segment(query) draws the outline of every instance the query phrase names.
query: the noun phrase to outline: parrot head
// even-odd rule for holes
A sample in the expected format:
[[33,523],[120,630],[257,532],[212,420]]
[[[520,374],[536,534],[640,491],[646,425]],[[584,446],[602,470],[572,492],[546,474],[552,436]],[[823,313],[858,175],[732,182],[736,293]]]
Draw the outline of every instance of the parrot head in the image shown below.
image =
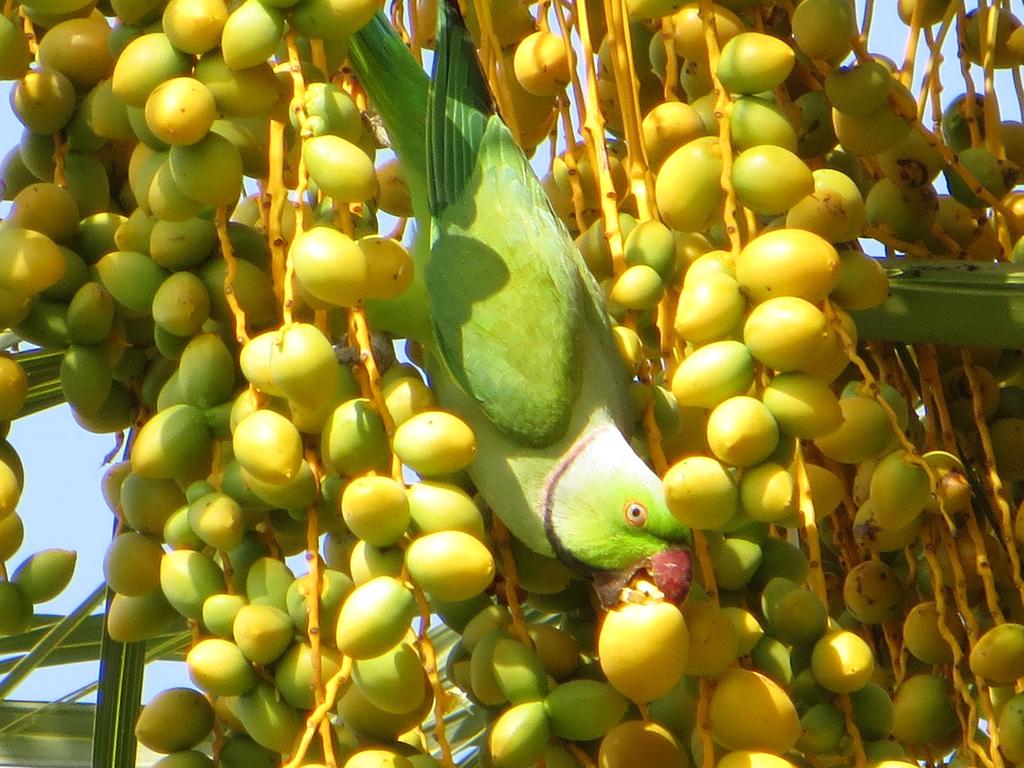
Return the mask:
[[692,560],[692,532],[673,517],[666,506],[661,481],[636,454],[620,432],[614,426],[604,426],[585,433],[555,466],[546,479],[542,499],[545,530],[556,554],[570,568],[590,575],[599,597],[607,608],[618,602],[620,591],[643,571],[668,600],[679,603],[687,596],[691,580]]

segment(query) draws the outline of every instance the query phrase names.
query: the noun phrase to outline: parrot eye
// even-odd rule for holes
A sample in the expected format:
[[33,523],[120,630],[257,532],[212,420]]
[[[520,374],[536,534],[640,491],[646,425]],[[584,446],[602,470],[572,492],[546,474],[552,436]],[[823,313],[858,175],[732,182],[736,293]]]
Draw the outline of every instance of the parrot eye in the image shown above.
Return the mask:
[[632,501],[627,503],[624,509],[624,514],[627,522],[632,525],[637,527],[641,527],[645,525],[647,521],[648,513],[647,508],[642,504],[636,501]]

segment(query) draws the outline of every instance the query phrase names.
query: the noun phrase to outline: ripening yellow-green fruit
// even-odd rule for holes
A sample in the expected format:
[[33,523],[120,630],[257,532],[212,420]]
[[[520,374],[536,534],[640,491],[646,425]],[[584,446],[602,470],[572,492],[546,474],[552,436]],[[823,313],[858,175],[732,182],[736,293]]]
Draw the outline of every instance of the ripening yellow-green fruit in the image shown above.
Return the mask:
[[400,242],[392,238],[371,235],[359,239],[356,244],[365,254],[368,270],[367,298],[378,299],[389,299],[402,295],[412,282],[414,269],[411,255]]
[[1024,625],[1013,623],[1005,623],[991,628],[980,637],[971,649],[969,660],[970,668],[973,674],[995,684],[1011,684],[1024,674]]
[[416,603],[412,592],[399,581],[390,577],[382,576],[360,585],[348,595],[340,610],[337,626],[337,648],[355,659],[368,658],[383,654],[399,642],[408,630],[411,620],[416,614]]
[[443,411],[426,411],[412,417],[399,426],[394,435],[393,446],[395,452],[404,464],[425,477],[451,474],[465,468],[471,464],[476,454],[476,439],[471,428],[456,415]]
[[451,530],[431,533],[415,538],[406,551],[406,562],[411,580],[434,598],[449,601],[467,600],[483,592],[494,578],[495,570],[494,559],[487,547],[477,538],[467,533]]
[[159,693],[143,708],[135,725],[135,735],[139,742],[153,751],[165,754],[192,748],[201,742],[212,730],[214,718],[211,706],[205,697],[196,690],[185,688],[170,688]]
[[792,70],[795,63],[795,54],[792,48],[779,38],[759,32],[742,32],[732,38],[722,46],[718,67],[718,74],[723,86],[733,94],[753,94],[772,90],[783,82]]
[[[655,186],[655,198],[664,222],[675,230],[698,232],[708,227],[721,212],[724,196],[721,187],[722,162],[721,149],[717,137],[705,136],[693,140],[675,149],[665,160],[657,176]],[[688,184],[680,185],[677,180],[683,177],[688,179]]]
[[271,410],[258,410],[245,417],[235,428],[232,438],[232,444],[235,457],[244,469],[258,479],[271,484],[284,484],[298,475],[303,455],[301,435],[287,418]]
[[371,290],[371,270],[366,252],[345,234],[329,227],[317,226],[296,237],[290,248],[290,256],[293,262],[297,281],[313,296],[332,305],[343,307],[353,306],[368,296]]
[[376,172],[372,161],[360,147],[338,136],[323,135],[310,138],[303,143],[302,157],[311,178],[323,192],[341,203],[362,202],[376,196],[378,189]]
[[706,456],[696,455],[683,458],[669,469],[663,480],[666,502],[670,511],[680,522],[693,528],[715,530],[724,528],[739,510],[739,493],[733,472],[716,459]]
[[769,144],[762,144],[743,151],[734,159],[731,174],[732,182],[740,204],[761,215],[771,215],[784,213],[814,191],[814,179],[810,170],[801,158],[785,148]]
[[[650,601],[642,603],[626,603],[606,614],[598,635],[598,656],[602,669],[610,682],[617,690],[635,702],[646,703],[667,694],[682,676],[687,661],[689,642],[687,626],[679,609],[672,602]],[[658,674],[652,675],[651,670],[657,670]]]
[[162,18],[162,28],[168,39],[177,50],[192,54],[203,54],[218,47],[221,39],[221,34],[228,17],[228,9],[223,0],[170,0],[165,7]]
[[13,419],[21,409],[27,397],[28,379],[26,372],[19,363],[7,356],[0,356],[0,421],[8,421]]

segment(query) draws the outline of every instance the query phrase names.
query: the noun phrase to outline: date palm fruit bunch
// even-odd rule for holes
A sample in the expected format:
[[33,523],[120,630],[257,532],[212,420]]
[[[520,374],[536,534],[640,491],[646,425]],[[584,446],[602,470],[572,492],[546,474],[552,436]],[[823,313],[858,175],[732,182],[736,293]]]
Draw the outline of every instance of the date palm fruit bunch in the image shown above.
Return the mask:
[[[469,0],[460,6],[483,78],[466,103],[495,110],[539,173],[534,217],[575,245],[581,291],[572,301],[600,308],[582,335],[606,333],[628,381],[623,431],[693,555],[677,595],[666,594],[655,565],[603,583],[578,555],[519,537],[500,508],[514,488],[483,483],[492,430],[453,405],[467,382],[439,363],[435,331],[454,321],[430,282],[431,242],[448,181],[465,184],[474,168],[438,169],[427,145],[430,63],[444,36],[436,1],[314,0],[35,0],[7,3],[0,18],[0,70],[24,133],[0,160],[0,323],[9,353],[0,359],[0,561],[13,559],[35,514],[15,511],[27,470],[6,437],[10,420],[65,400],[82,429],[120,436],[101,487],[117,526],[102,566],[110,594],[104,630],[117,643],[174,636],[186,642],[181,685],[155,695],[135,718],[135,737],[165,766],[621,768],[733,768],[1008,766],[1024,762],[1024,573],[1024,312],[1021,301],[1024,199],[1015,187],[1024,157],[1024,126],[1009,117],[1024,60],[1022,23],[1007,3],[908,0],[866,7],[844,1]],[[74,553],[49,549],[0,568],[0,632],[17,635],[72,576]],[[489,280],[503,282],[477,243],[481,303]],[[500,316],[498,326],[529,324],[540,303]],[[466,375],[507,377],[501,354]],[[471,120],[446,138],[476,135]]]

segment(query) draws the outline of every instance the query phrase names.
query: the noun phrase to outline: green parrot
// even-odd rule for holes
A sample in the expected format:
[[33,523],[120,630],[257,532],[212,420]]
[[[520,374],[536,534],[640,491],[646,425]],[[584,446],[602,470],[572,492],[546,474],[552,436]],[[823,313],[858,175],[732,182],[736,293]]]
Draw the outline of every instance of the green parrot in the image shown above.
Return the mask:
[[415,255],[419,282],[400,305],[373,309],[384,326],[422,341],[426,366],[441,405],[462,417],[475,431],[479,450],[469,473],[484,499],[518,539],[535,551],[555,556],[575,570],[591,577],[601,601],[611,606],[632,578],[643,570],[668,599],[679,602],[686,596],[691,580],[693,534],[668,511],[660,479],[634,452],[624,434],[632,422],[628,376],[613,339],[600,293],[562,222],[555,215],[530,164],[495,110],[472,42],[454,0],[443,3],[429,96],[422,70],[381,18],[353,38],[353,61],[390,134],[406,172],[421,229]]

